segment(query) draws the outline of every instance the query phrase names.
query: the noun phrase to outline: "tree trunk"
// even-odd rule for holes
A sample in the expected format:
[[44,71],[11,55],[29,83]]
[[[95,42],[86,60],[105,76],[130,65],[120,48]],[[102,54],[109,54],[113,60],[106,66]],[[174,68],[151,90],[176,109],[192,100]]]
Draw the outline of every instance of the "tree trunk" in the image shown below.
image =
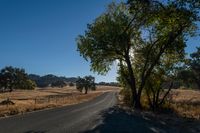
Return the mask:
[[159,106],[163,104],[165,99],[168,95],[170,92],[172,88],[174,83],[173,84],[173,80],[170,85],[170,86],[165,94],[162,99],[160,103],[159,102]]
[[86,87],[85,90],[85,94],[87,94],[88,89]]
[[126,61],[128,69],[129,78],[129,82],[128,82],[130,86],[132,94],[132,103],[134,108],[139,109],[141,108],[140,95],[137,94],[136,84],[135,82],[135,78],[132,67],[130,59],[128,54],[127,53],[125,60],[126,58]]
[[135,99],[134,108],[139,109],[141,109],[142,108],[141,103],[140,99],[141,101],[141,95],[137,94],[136,93]]

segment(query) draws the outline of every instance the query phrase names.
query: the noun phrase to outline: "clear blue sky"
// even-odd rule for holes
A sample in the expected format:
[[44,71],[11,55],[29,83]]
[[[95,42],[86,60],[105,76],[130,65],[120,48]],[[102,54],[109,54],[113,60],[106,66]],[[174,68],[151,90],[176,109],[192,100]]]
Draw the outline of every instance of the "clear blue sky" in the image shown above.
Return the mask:
[[[0,0],[0,68],[11,65],[17,67],[25,68],[27,72],[42,75],[49,74],[53,74],[61,76],[74,77],[88,75],[96,76],[97,82],[102,81],[110,82],[115,81],[116,75],[116,66],[105,76],[98,76],[92,72],[91,73],[89,63],[82,58],[76,50],[76,44],[75,39],[77,35],[82,34],[86,28],[87,23],[91,23],[95,18],[105,11],[106,6],[113,0]],[[195,38],[190,40],[187,48],[187,52],[193,52],[196,46],[200,46],[200,37]]]

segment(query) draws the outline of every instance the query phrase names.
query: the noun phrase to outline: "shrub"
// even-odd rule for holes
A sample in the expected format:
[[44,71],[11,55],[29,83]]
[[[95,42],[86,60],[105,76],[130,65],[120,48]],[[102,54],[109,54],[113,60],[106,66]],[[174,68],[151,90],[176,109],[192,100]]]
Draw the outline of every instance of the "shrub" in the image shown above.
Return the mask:
[[132,100],[131,91],[130,89],[123,88],[125,89],[123,89],[120,91],[120,95],[122,95],[123,99],[122,99],[125,105],[130,106],[132,105],[131,102],[132,101],[131,98]]

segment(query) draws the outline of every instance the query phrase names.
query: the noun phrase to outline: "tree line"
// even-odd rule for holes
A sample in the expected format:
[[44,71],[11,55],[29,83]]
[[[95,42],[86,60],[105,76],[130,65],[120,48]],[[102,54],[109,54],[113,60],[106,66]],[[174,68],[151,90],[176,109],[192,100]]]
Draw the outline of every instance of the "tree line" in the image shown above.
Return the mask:
[[76,86],[77,90],[78,90],[81,92],[85,92],[86,95],[89,90],[95,90],[96,88],[95,77],[91,76],[86,76],[82,78],[81,77],[75,78],[58,77],[54,75],[51,74],[47,75],[40,77],[42,76],[32,74],[28,75],[25,71],[24,69],[12,67],[11,65],[0,70],[0,91],[3,92],[7,92],[7,91],[11,92],[15,89],[22,89],[31,90],[36,88],[34,87],[59,87],[61,88],[68,85],[71,86],[77,85]]
[[176,81],[177,79],[183,87],[184,86],[187,88],[200,89],[200,47],[197,47],[197,50],[191,54],[190,53],[190,58],[186,58],[185,61],[185,62],[182,66],[177,68],[177,77]]
[[[111,68],[114,62],[117,62],[119,68],[118,71],[118,81],[120,82],[129,98],[132,107],[142,109],[141,99],[145,96],[148,96],[149,105],[153,110],[163,104],[166,97],[174,85],[174,81],[176,77],[176,69],[178,65],[184,62],[185,56],[185,50],[187,39],[196,35],[198,29],[197,24],[200,20],[199,13],[200,5],[200,1],[194,0],[187,1],[185,0],[169,0],[166,2],[159,0],[128,0],[127,2],[115,3],[114,2],[109,5],[106,11],[94,20],[93,23],[88,24],[85,33],[77,37],[77,49],[84,58],[91,63],[91,70],[92,70],[101,74],[106,74]],[[198,68],[198,73],[194,72],[196,78],[199,73],[199,69]],[[189,62],[193,64],[196,68],[196,62]],[[191,65],[192,71],[197,71],[192,67]]]

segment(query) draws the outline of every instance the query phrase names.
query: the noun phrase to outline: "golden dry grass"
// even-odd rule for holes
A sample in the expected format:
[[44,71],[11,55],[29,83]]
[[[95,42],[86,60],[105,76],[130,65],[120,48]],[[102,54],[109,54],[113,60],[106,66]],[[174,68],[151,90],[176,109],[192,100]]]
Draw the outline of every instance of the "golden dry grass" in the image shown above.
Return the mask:
[[182,116],[183,117],[191,118],[200,119],[200,91],[196,90],[173,90],[172,93],[172,107],[176,113]]
[[0,94],[0,101],[2,101],[8,98],[12,100],[15,104],[16,105],[0,105],[0,116],[5,116],[17,114],[22,114],[26,112],[43,109],[47,108],[51,108],[55,107],[68,105],[75,104],[90,100],[98,96],[104,92],[106,91],[110,91],[118,89],[119,88],[114,87],[104,86],[98,86],[96,91],[91,91],[87,94],[86,95],[77,91],[75,87],[54,88],[47,88],[43,89],[37,88],[34,90],[14,90],[16,91],[10,93],[8,92]]
[[[185,90],[177,89],[171,91],[169,96],[167,98],[167,102],[164,104],[162,109],[160,110],[164,112],[169,112],[173,111],[175,115],[176,114],[184,118],[193,118],[199,120],[200,120],[200,91],[198,90]],[[126,94],[121,94],[123,92],[120,92],[119,99],[120,105],[125,106],[130,106],[130,99],[127,99],[126,97],[130,97]],[[146,95],[147,94],[143,94],[141,100],[142,105],[144,110],[149,110],[149,106],[148,99]],[[124,95],[125,95],[125,98],[125,99],[124,100]]]

